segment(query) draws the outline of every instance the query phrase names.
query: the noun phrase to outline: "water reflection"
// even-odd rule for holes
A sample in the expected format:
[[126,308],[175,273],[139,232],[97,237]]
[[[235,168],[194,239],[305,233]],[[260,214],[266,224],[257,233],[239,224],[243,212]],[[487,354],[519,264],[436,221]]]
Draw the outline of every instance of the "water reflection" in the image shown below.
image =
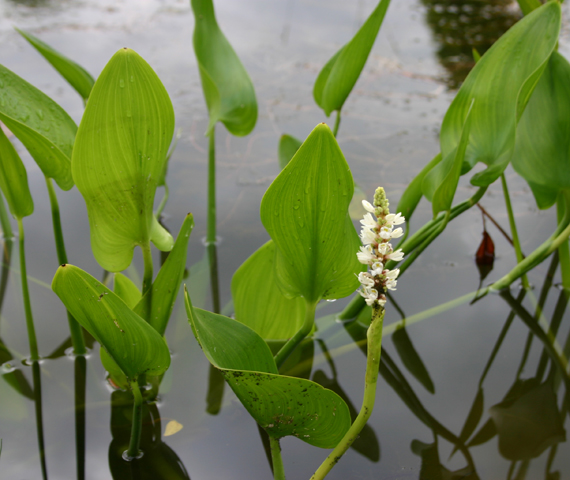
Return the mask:
[[420,0],[427,8],[426,20],[431,29],[439,46],[436,52],[440,62],[447,71],[446,83],[452,89],[458,88],[474,65],[473,48],[482,56],[492,46],[495,41],[520,19],[521,15],[517,3],[509,0]]

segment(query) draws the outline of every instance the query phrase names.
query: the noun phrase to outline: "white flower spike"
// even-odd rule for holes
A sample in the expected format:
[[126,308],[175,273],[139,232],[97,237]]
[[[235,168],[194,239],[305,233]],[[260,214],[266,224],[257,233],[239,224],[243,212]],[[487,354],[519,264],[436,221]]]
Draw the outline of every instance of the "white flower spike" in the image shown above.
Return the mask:
[[358,260],[363,264],[370,266],[370,272],[362,272],[357,276],[362,286],[358,291],[368,306],[377,305],[384,307],[386,300],[385,294],[387,290],[396,290],[397,281],[400,271],[399,269],[389,270],[384,267],[387,261],[401,261],[405,255],[401,249],[394,251],[389,242],[392,239],[401,237],[404,233],[402,228],[394,229],[394,225],[402,225],[406,219],[399,213],[390,215],[388,202],[383,188],[379,187],[375,192],[373,205],[365,200],[362,201],[362,206],[368,211],[360,222],[362,226],[360,237],[364,245],[357,254]]

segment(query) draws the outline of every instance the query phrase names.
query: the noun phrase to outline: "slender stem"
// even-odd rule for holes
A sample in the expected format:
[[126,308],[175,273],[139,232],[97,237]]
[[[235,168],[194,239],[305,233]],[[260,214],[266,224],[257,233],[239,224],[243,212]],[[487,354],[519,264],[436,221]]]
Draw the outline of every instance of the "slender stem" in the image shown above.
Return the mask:
[[208,173],[208,212],[207,235],[206,242],[209,244],[216,242],[216,173],[215,150],[215,126],[211,131],[209,138]]
[[365,381],[364,396],[361,409],[357,417],[341,441],[329,455],[311,478],[311,480],[318,480],[323,479],[338,462],[342,456],[350,447],[364,427],[370,416],[374,407],[381,354],[382,329],[385,309],[376,304],[373,308],[372,320],[367,332],[367,363],[365,377]]
[[272,461],[273,467],[274,480],[285,480],[285,475],[283,463],[281,454],[281,450],[279,442],[279,439],[270,436],[269,438]]
[[0,225],[2,229],[3,236],[6,240],[13,237],[13,233],[9,218],[3,199],[0,195]]
[[20,264],[22,288],[25,314],[27,328],[31,355],[31,360],[35,361],[39,360],[39,356],[37,342],[31,306],[28,286],[26,265],[24,245],[25,239],[22,219],[18,219],[19,239],[19,246]]
[[212,299],[213,313],[220,313],[221,309],[220,301],[219,284],[218,266],[217,259],[217,245],[214,243],[209,243],[207,246],[208,255],[209,259],[210,273],[210,278]]
[[317,302],[311,302],[305,301],[306,303],[305,317],[304,322],[300,329],[296,333],[279,351],[275,356],[275,361],[278,368],[280,368],[289,356],[301,342],[311,331],[313,329],[315,317],[315,313]]
[[[561,244],[558,248],[562,280],[562,287],[566,290],[570,290],[570,250],[568,241]],[[559,195],[557,205],[557,212],[558,222],[564,221],[563,220],[565,213],[570,207],[563,195]]]
[[[517,260],[519,264],[523,261],[524,257],[522,253],[521,247],[515,220],[505,175],[504,176],[504,172],[501,176],[501,180],[505,202],[508,214],[511,231],[512,238]],[[530,287],[526,273],[521,276],[522,287],[528,290]]]
[[[61,223],[60,210],[55,190],[51,178],[46,176],[45,178],[49,196],[52,215],[52,219],[58,262],[61,265],[68,262],[64,241]],[[71,336],[74,353],[78,355],[84,355],[86,351],[82,328],[69,312],[67,311],[68,322]]]
[[131,382],[131,387],[134,397],[131,436],[129,446],[126,454],[129,460],[134,460],[140,456],[140,450],[139,450],[142,428],[142,402],[143,400],[137,380]]
[[341,114],[340,110],[337,110],[336,113],[336,118],[334,127],[333,131],[333,135],[336,137],[337,135],[341,120]]
[[45,447],[43,423],[42,402],[41,379],[40,365],[38,361],[34,360],[32,364],[32,370],[34,390],[34,400],[36,419],[37,433],[37,437],[39,450],[40,462],[43,480],[47,480],[47,470],[45,454]]
[[153,278],[153,263],[152,254],[151,250],[150,243],[147,243],[141,246],[143,256],[144,265],[143,286],[143,296],[151,289]]
[[86,451],[85,434],[85,417],[86,387],[86,371],[87,365],[85,356],[80,355],[75,357],[74,363],[75,383],[75,425],[76,447],[76,459],[77,480],[85,480],[85,455]]
[[477,203],[477,206],[481,211],[484,216],[483,219],[484,221],[485,217],[489,219],[502,234],[509,243],[514,247],[514,243],[510,236],[508,234],[492,216],[486,211],[484,207]]

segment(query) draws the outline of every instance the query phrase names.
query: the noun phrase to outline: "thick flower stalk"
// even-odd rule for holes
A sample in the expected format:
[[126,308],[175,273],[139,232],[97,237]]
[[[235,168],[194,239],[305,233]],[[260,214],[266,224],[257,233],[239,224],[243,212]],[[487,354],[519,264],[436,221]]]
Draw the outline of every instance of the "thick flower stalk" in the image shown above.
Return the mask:
[[390,243],[392,239],[401,237],[403,233],[402,228],[393,228],[404,223],[405,219],[400,213],[394,214],[389,213],[389,203],[382,187],[378,187],[375,193],[373,205],[363,199],[362,203],[367,212],[361,221],[362,227],[360,237],[364,245],[357,254],[358,260],[362,263],[369,266],[369,271],[359,273],[358,278],[362,286],[358,291],[370,307],[375,304],[383,307],[386,302],[385,293],[389,290],[396,290],[397,280],[399,269],[390,270],[383,268],[388,260],[401,261],[404,255],[401,249],[394,251]]

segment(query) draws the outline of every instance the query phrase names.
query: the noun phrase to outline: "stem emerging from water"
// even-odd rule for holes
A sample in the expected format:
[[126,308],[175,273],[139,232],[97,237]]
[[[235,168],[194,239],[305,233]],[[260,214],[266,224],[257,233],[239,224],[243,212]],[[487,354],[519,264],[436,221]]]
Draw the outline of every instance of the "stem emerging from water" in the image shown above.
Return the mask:
[[140,456],[140,450],[139,450],[142,428],[142,404],[143,400],[137,380],[131,382],[131,387],[134,397],[131,435],[129,447],[126,453],[128,460],[134,460]]
[[280,368],[289,356],[301,342],[311,331],[313,329],[315,318],[315,313],[317,302],[310,302],[306,301],[306,310],[304,323],[294,336],[290,338],[288,342],[283,346],[275,356],[275,361],[278,368]]
[[382,328],[383,328],[384,308],[377,305],[373,306],[372,320],[367,332],[367,363],[365,377],[365,383],[364,396],[361,409],[357,417],[352,425],[341,441],[329,455],[311,478],[311,480],[322,480],[338,462],[342,456],[350,447],[364,427],[371,415],[374,406],[381,354]]
[[208,172],[208,212],[207,235],[206,241],[208,245],[216,242],[216,173],[215,150],[215,126],[211,131],[209,138]]
[[25,239],[22,219],[17,219],[19,232],[19,244],[20,266],[21,274],[22,290],[26,322],[31,355],[31,360],[35,361],[39,360],[39,356],[36,336],[30,300],[27,277],[24,243]]
[[269,438],[270,442],[270,446],[273,466],[274,480],[285,480],[285,475],[283,463],[281,455],[281,450],[279,440],[270,436]]

